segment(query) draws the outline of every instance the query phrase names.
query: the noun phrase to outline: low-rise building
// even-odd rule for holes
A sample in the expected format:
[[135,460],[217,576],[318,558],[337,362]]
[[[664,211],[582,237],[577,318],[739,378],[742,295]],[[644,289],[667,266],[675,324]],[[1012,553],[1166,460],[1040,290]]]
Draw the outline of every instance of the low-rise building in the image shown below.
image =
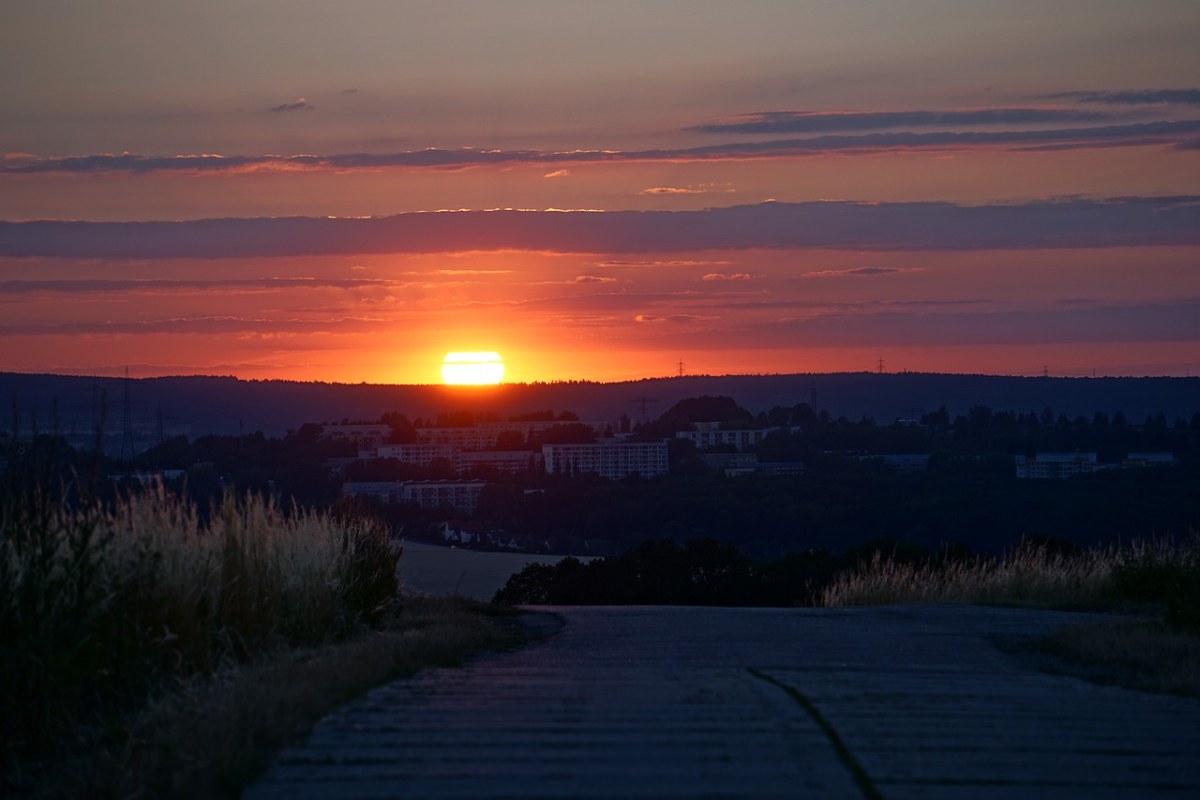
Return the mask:
[[721,429],[719,423],[697,423],[695,430],[675,431],[676,438],[692,441],[699,450],[705,450],[717,447],[732,447],[739,452],[752,449],[762,442],[765,437],[780,428],[758,429]]
[[372,481],[366,482],[358,481],[356,482],[344,482],[342,486],[342,494],[350,497],[374,498],[385,503],[396,503],[401,502],[402,482],[398,481]]
[[406,443],[404,444],[385,444],[378,447],[375,457],[383,459],[394,459],[404,464],[423,467],[429,467],[434,461],[441,460],[449,461],[457,470],[459,450],[455,447],[447,444],[420,444]]
[[1024,479],[1062,479],[1080,474],[1098,471],[1101,467],[1097,461],[1097,454],[1093,452],[1076,452],[1072,453],[1050,452],[1036,454],[1032,461],[1025,456],[1014,456],[1016,477]]
[[528,442],[533,435],[563,425],[582,425],[588,427],[597,436],[611,435],[614,429],[614,423],[606,421],[544,420],[528,421],[484,422],[471,426],[449,427],[421,427],[416,429],[417,443],[428,444],[450,445],[462,450],[483,450],[495,447],[501,434],[520,434],[523,441]]
[[874,454],[858,456],[860,461],[879,461],[894,468],[901,474],[909,474],[926,470],[931,458],[931,454]]
[[546,472],[553,474],[564,474],[573,475],[593,473],[610,480],[616,480],[635,473],[645,477],[652,477],[664,474],[668,471],[668,450],[666,441],[646,442],[633,442],[609,439],[585,444],[545,444],[542,449]]
[[515,451],[466,451],[458,453],[458,467],[460,471],[465,472],[480,468],[493,470],[502,475],[515,475],[531,470],[542,469],[542,453],[526,450]]
[[337,441],[350,441],[356,443],[361,458],[374,457],[374,453],[378,447],[388,440],[392,433],[391,427],[386,424],[327,424],[322,426],[322,438],[331,439]]
[[386,503],[412,503],[425,508],[447,507],[466,514],[471,514],[476,510],[479,500],[486,485],[485,481],[456,480],[440,481],[419,481],[349,482],[343,483],[342,494],[356,497],[372,497]]
[[402,494],[404,502],[413,503],[423,508],[451,508],[466,514],[474,514],[487,482],[466,480],[431,481],[409,481],[403,483]]
[[1173,466],[1177,463],[1172,452],[1130,452],[1122,463],[1122,467],[1141,467],[1164,466]]

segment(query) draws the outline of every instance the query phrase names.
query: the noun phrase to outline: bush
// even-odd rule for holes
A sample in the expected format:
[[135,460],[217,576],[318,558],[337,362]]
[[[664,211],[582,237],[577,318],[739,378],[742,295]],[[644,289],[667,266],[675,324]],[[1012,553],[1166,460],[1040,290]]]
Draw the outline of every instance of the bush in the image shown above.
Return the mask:
[[1138,548],[1129,552],[1114,570],[1112,584],[1114,594],[1121,600],[1156,603],[1164,606],[1164,621],[1176,629],[1200,631],[1200,539],[1194,538],[1183,546],[1176,549],[1162,544]]
[[225,498],[201,524],[195,507],[160,488],[127,497],[107,508],[85,501],[68,508],[37,486],[15,493],[0,510],[0,664],[0,726],[11,762],[43,753],[83,727],[102,724],[145,702],[158,688],[233,661],[245,662],[282,647],[318,644],[376,623],[397,592],[396,566],[400,555],[382,530],[365,522],[336,520],[294,509],[288,514],[259,497]]

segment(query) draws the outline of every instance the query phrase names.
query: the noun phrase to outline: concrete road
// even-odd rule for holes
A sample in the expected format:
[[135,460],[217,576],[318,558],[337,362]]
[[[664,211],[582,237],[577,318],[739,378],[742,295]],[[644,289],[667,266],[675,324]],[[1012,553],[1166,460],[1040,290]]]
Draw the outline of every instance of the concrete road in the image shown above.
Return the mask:
[[897,606],[843,609],[718,609],[646,607],[544,609],[530,623],[562,629],[538,644],[510,653],[486,657],[462,669],[435,670],[379,689],[321,722],[306,742],[286,752],[246,798],[955,798],[1103,798],[1200,797],[1200,701],[1139,693],[1042,673],[997,649],[993,640],[1037,636],[1079,618],[1068,613],[989,608]]

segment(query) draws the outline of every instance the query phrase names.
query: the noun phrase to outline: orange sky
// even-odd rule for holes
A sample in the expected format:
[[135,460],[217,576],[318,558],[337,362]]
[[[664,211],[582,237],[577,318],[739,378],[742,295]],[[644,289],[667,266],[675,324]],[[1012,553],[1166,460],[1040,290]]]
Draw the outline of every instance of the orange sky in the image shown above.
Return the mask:
[[[1195,374],[1200,368],[1200,93],[1191,80],[1200,73],[1200,16],[1191,2],[1012,3],[857,0],[835,4],[456,2],[398,4],[360,0],[298,14],[287,2],[133,3],[114,9],[30,4],[9,12],[0,38],[0,88],[0,370],[102,374],[233,374],[246,378],[434,383],[448,350],[495,350],[506,359],[506,380],[631,379],[687,372],[712,374],[876,369],[1031,374]],[[520,216],[479,211],[522,208]]]

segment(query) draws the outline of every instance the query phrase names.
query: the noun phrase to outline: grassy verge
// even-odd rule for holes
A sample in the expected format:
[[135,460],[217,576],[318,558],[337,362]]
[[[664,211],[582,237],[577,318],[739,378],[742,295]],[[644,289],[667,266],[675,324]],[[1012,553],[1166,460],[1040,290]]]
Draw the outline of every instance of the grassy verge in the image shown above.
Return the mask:
[[1200,540],[1195,538],[1179,546],[1161,542],[1126,547],[1061,553],[1037,547],[1019,548],[999,559],[976,558],[964,561],[903,562],[876,556],[853,571],[840,574],[822,594],[822,606],[924,602],[993,604],[1098,611],[1140,611],[1139,615],[1115,614],[1111,619],[1072,626],[1032,645],[1032,649],[1053,660],[1038,659],[1038,666],[1100,682],[1149,691],[1200,697]]
[[283,510],[260,498],[230,498],[206,515],[162,490],[130,496],[108,507],[34,481],[12,487],[0,500],[0,737],[0,786],[6,796],[117,797],[230,797],[267,762],[271,753],[329,710],[380,682],[516,641],[518,634],[477,605],[400,597],[396,569],[401,553],[382,530],[365,520]]
[[1037,649],[1057,660],[1043,666],[1052,671],[1070,674],[1098,683],[1115,685],[1146,691],[1200,698],[1200,634],[1172,627],[1158,619],[1115,619],[1073,625],[1037,643]]
[[126,717],[71,758],[51,765],[33,777],[30,795],[51,798],[173,797],[186,799],[233,798],[267,768],[279,750],[303,737],[320,718],[374,687],[429,667],[457,665],[482,651],[505,649],[525,640],[520,628],[489,607],[461,599],[406,598],[402,612],[388,617],[381,629],[325,646],[287,651],[246,665],[231,666],[212,675],[194,679],[156,698],[146,707]]

